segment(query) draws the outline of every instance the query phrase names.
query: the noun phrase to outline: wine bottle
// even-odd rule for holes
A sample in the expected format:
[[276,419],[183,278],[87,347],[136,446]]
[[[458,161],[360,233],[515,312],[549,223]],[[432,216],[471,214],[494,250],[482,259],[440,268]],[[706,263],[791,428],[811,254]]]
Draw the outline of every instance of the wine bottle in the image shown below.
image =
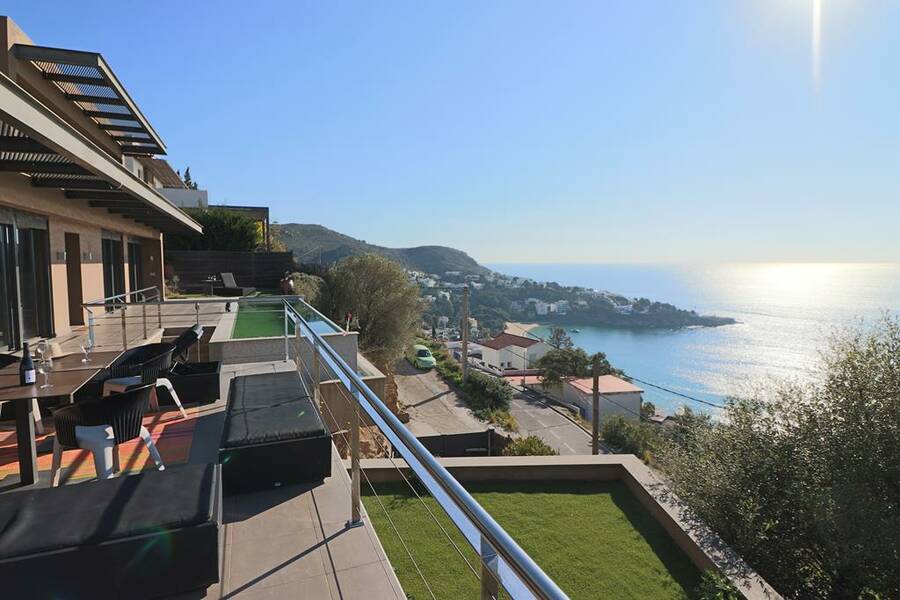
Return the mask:
[[23,345],[23,354],[19,369],[20,375],[20,385],[25,386],[36,384],[36,373],[34,363],[30,354],[29,346],[26,341]]

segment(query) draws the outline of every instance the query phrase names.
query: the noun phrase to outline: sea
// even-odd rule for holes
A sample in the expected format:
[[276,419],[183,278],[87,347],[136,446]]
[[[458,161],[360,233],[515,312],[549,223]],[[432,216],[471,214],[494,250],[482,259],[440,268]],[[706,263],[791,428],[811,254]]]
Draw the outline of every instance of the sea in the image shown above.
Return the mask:
[[[873,326],[886,310],[900,317],[900,263],[752,263],[691,265],[528,264],[496,263],[485,266],[508,275],[614,292],[631,297],[644,297],[706,314],[733,317],[737,324],[711,328],[702,327],[673,330],[648,330],[566,325],[575,344],[590,353],[604,351],[612,364],[637,379],[646,399],[667,414],[674,414],[682,405],[715,413],[717,409],[678,394],[717,405],[760,386],[767,390],[777,381],[807,381],[820,375],[821,354],[828,346],[829,338],[847,327]],[[540,327],[532,332],[544,337],[550,328]]]

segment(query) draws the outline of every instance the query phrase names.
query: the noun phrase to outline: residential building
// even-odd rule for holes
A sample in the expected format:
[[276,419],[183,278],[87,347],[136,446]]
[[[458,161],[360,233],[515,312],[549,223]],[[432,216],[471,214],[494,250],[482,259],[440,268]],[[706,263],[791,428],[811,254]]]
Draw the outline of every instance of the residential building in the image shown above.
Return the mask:
[[549,347],[544,341],[507,333],[503,333],[490,340],[480,343],[483,347],[483,361],[490,367],[501,370],[517,370],[533,368],[535,363],[549,351]]
[[0,18],[0,240],[0,347],[15,349],[31,338],[60,336],[85,323],[81,303],[153,286],[163,292],[163,233],[201,233],[201,227],[150,185],[141,160],[167,152],[164,144],[103,57],[98,53],[38,46],[8,17]]
[[[620,415],[629,419],[638,420],[641,408],[643,390],[629,382],[612,375],[603,375],[598,378],[600,396],[599,401],[599,415],[601,423],[613,415]],[[591,377],[577,379],[573,379],[562,382],[563,402],[577,406],[582,416],[588,420],[593,420],[593,381]]]
[[553,311],[560,315],[566,315],[570,309],[570,304],[568,300],[560,300],[552,304]]

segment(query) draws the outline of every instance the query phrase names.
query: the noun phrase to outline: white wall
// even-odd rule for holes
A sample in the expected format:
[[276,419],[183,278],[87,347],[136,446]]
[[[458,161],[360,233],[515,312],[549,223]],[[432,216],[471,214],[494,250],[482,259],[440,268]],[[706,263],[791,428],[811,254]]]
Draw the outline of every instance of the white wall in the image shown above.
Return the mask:
[[[625,392],[627,393],[601,394],[599,400],[599,416],[601,425],[605,420],[614,415],[619,415],[632,420],[639,420],[642,396],[640,392]],[[563,385],[563,401],[578,406],[583,417],[589,421],[593,419],[592,400],[592,393],[583,391],[566,381]]]
[[540,342],[527,348],[512,346],[497,350],[484,346],[482,357],[485,363],[499,369],[508,369],[521,370],[527,368],[534,368],[536,361],[547,353],[548,347],[546,343]]

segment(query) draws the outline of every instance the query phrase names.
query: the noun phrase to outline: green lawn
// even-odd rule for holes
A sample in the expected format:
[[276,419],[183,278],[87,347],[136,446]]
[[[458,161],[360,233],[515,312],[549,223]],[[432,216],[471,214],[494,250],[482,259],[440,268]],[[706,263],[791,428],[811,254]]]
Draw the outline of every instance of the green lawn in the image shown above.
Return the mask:
[[[242,303],[239,307],[231,339],[261,337],[273,337],[284,336],[284,312],[281,304],[260,304]],[[293,325],[289,323],[289,333],[293,335]]]
[[[700,577],[699,572],[662,529],[620,482],[588,482],[558,483],[517,482],[513,483],[472,483],[465,486],[475,498],[572,599],[603,598],[666,599],[692,598]],[[479,584],[419,501],[404,484],[382,484],[375,488],[437,598],[478,598]],[[418,599],[431,598],[371,490],[364,484],[364,504],[408,597]],[[478,564],[475,554],[433,500],[425,496],[426,502],[477,570]]]

